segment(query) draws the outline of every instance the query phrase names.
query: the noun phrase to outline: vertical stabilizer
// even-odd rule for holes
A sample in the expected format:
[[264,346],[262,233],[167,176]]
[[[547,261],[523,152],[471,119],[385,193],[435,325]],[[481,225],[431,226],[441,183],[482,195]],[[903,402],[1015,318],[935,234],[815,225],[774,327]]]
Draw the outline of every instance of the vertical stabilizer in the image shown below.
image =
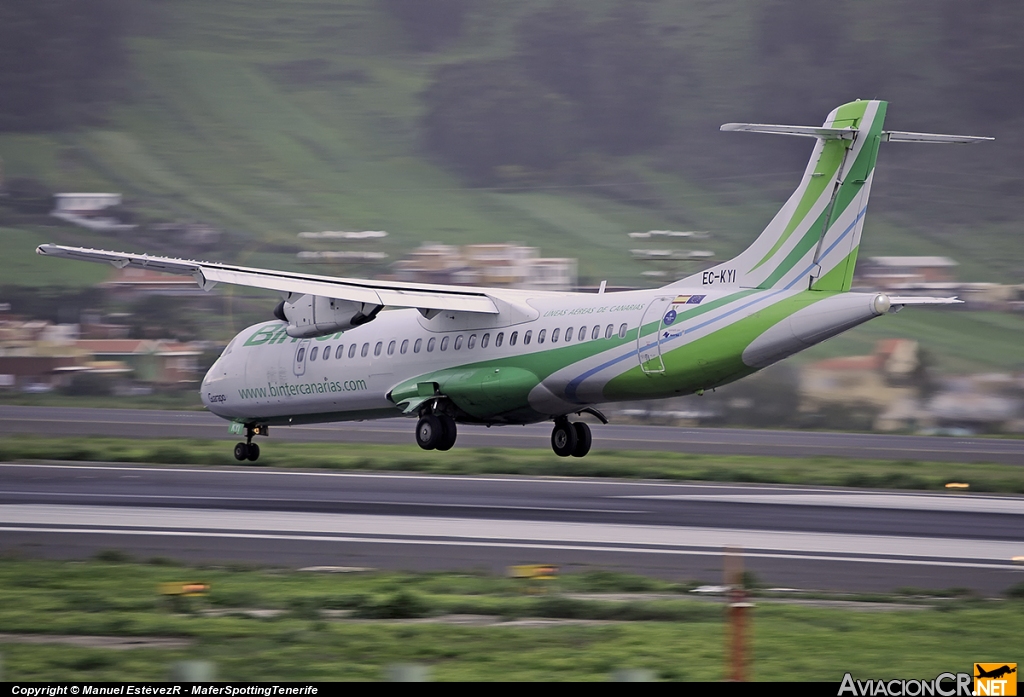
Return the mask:
[[842,291],[849,290],[862,231],[887,104],[878,100],[859,100],[839,107],[831,112],[822,127],[786,126],[759,124],[725,124],[721,130],[760,132],[810,137],[817,140],[806,169],[796,190],[753,244],[736,258],[683,280],[678,285],[735,285],[741,287],[767,289],[793,288]]

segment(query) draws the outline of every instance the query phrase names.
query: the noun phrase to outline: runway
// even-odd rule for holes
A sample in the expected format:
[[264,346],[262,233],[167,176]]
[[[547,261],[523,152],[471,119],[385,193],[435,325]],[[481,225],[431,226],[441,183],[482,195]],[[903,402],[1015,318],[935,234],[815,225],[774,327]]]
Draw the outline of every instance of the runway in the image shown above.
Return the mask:
[[499,572],[512,563],[551,563],[569,571],[595,567],[720,583],[723,546],[741,546],[748,568],[771,586],[886,591],[901,587],[944,588],[959,586],[995,594],[1024,579],[1024,568],[1011,559],[1024,554],[1024,497],[937,493],[917,494],[822,488],[507,477],[462,477],[234,468],[40,464],[0,464],[0,551],[61,558],[82,558],[104,549],[122,549],[143,558],[161,556],[185,560],[410,569],[484,569]]
[[[595,450],[661,451],[717,455],[759,455],[785,457],[837,456],[858,458],[927,461],[988,462],[1024,466],[1024,440],[1002,439],[710,428],[682,428],[613,423],[593,426]],[[237,438],[227,435],[227,422],[207,412],[57,407],[31,407],[0,405],[0,435],[31,434],[51,436],[172,437],[223,439],[227,449]],[[349,422],[272,428],[269,439],[258,439],[262,448],[272,448],[276,441],[393,444],[414,444],[414,420],[399,418],[366,422]],[[460,426],[457,447],[550,448],[550,424],[500,427]]]

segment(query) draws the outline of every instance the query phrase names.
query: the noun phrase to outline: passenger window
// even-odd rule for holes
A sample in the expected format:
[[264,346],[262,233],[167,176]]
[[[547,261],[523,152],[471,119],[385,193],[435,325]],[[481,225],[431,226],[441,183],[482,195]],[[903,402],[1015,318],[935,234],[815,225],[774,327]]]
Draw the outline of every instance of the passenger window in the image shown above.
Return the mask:
[[369,343],[364,343],[362,348],[361,351],[361,357],[367,357],[369,352]]
[[545,342],[546,334],[546,329],[543,329],[539,331],[538,336],[538,344],[542,344]]
[[[338,345],[335,354],[335,359],[339,360],[343,357],[343,353],[344,345]],[[350,349],[350,353],[354,353],[354,344]]]
[[482,336],[481,341],[481,348],[487,348],[489,341],[490,337],[489,333],[486,333]]
[[436,338],[432,337],[428,340],[427,345],[427,352],[433,352],[436,342]]
[[531,343],[532,333],[532,329],[531,331],[527,331],[525,332],[523,342],[524,340],[524,345],[528,345]]
[[330,357],[331,353],[331,348],[329,345],[324,347],[322,359],[327,361]]
[[374,355],[375,357],[379,357],[381,355],[383,346],[383,342],[378,341],[380,342],[377,342],[374,348]]
[[499,332],[496,336],[495,340],[495,344],[496,348],[502,346],[503,342],[504,336],[503,332]]
[[453,348],[455,349],[453,350],[460,350],[461,348],[463,338],[462,335],[458,335],[455,339]]
[[448,346],[449,341],[449,337],[448,336],[444,336],[441,341],[440,346],[440,350],[442,351],[446,351]]
[[580,327],[578,336],[578,340],[581,341],[585,341],[587,332],[586,327]]
[[415,353],[419,353],[421,349],[422,345],[422,340],[421,338],[416,340],[413,346],[413,352]]
[[565,336],[565,341],[568,342],[572,341],[574,328],[570,327],[566,329]]
[[304,347],[303,347],[299,349],[299,350],[296,357],[296,362],[300,363],[304,360],[306,348]]
[[595,326],[592,331],[591,338],[593,340],[595,340],[599,338],[600,334],[600,329],[599,325],[595,325]]
[[612,336],[614,332],[614,326],[613,324],[609,324],[606,328],[605,333],[605,338],[609,340]]
[[619,338],[624,338],[626,337],[627,329],[627,325],[628,324],[624,323],[620,325],[618,333]]
[[559,338],[560,332],[560,328],[556,328],[552,331],[551,342],[553,343],[557,343]]
[[400,352],[403,355],[407,353],[409,345],[409,341],[407,339],[403,341],[401,345]]
[[315,361],[318,354],[318,351],[319,347],[313,347],[310,352],[309,360],[311,361]]
[[515,346],[517,342],[518,336],[518,332],[513,332],[510,337],[510,346]]
[[476,338],[477,338],[475,334],[470,334],[467,344],[467,349],[473,349],[476,344]]
[[357,344],[352,344],[349,348],[348,356],[350,359],[355,357],[355,354],[357,350]]

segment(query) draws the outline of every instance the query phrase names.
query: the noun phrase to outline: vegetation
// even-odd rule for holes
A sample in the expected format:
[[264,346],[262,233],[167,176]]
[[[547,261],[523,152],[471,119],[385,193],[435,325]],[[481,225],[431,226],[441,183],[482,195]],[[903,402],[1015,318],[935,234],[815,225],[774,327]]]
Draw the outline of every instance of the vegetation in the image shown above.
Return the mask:
[[[586,459],[567,461],[546,450],[491,448],[456,448],[442,456],[412,446],[347,444],[343,450],[332,444],[299,443],[280,443],[275,447],[264,447],[258,466],[351,470],[404,471],[462,475],[499,474],[752,482],[933,490],[943,489],[948,482],[968,482],[973,491],[1024,493],[1024,470],[1017,466],[985,463],[973,464],[916,461],[868,460],[815,456],[804,458],[704,455],[657,452],[630,453],[603,449],[592,452]],[[0,461],[29,459],[226,466],[237,465],[226,442],[173,439],[134,440],[110,438],[40,438],[15,435],[0,442]]]
[[0,75],[0,131],[34,131],[76,127],[92,122],[104,113],[118,93],[117,86],[123,79],[127,65],[127,51],[124,45],[127,3],[122,0],[37,0],[30,3],[4,3],[0,8],[0,63],[7,67]]
[[[1022,254],[1011,233],[1019,215],[1021,179],[1009,157],[1021,138],[1020,110],[1012,107],[1022,63],[1013,43],[1024,18],[1013,0],[989,0],[966,10],[958,0],[877,0],[825,9],[808,0],[774,0],[750,9],[747,0],[630,3],[530,0],[514,5],[460,0],[296,1],[282,8],[246,0],[225,3],[89,0],[64,13],[67,0],[52,0],[4,10],[36,19],[7,23],[42,48],[43,14],[70,18],[66,26],[88,28],[106,59],[82,60],[76,50],[47,52],[97,75],[73,78],[96,106],[49,109],[30,99],[48,117],[0,134],[5,179],[35,179],[51,190],[121,190],[140,221],[201,218],[227,231],[221,248],[206,255],[295,267],[296,232],[309,229],[387,229],[392,235],[382,248],[397,255],[423,239],[453,243],[521,240],[554,255],[579,254],[584,279],[637,282],[642,265],[629,259],[629,229],[710,229],[716,254],[724,258],[746,245],[794,184],[807,153],[798,143],[715,135],[720,122],[734,120],[817,122],[836,103],[867,95],[890,99],[892,128],[996,134],[998,145],[969,148],[890,147],[879,169],[864,253],[944,253],[961,261],[964,279],[1019,280]],[[7,76],[50,94],[68,94],[64,66]],[[98,235],[65,228],[45,232],[56,241],[95,243]],[[146,236],[134,236],[118,246],[156,248]],[[384,267],[341,268],[328,273],[379,273]],[[23,118],[0,103],[0,117]],[[119,89],[100,88],[115,78]]]
[[[138,564],[117,552],[84,563],[5,559],[0,566],[0,623],[6,632],[56,635],[175,638],[187,647],[121,650],[54,644],[24,644],[0,638],[6,680],[164,680],[173,661],[201,659],[214,662],[218,679],[232,681],[382,679],[391,663],[426,664],[435,680],[607,680],[614,670],[645,667],[663,680],[721,680],[725,661],[725,620],[721,605],[682,596],[692,586],[603,571],[563,575],[538,596],[516,581],[478,572],[415,574],[376,572],[326,574],[228,565],[192,567],[161,558]],[[1024,611],[1021,601],[988,602],[970,596],[934,601],[936,608],[877,612],[787,606],[760,599],[751,616],[751,671],[753,680],[837,680],[845,670],[861,678],[932,678],[942,671],[966,671],[979,656],[1002,656]],[[176,598],[159,595],[160,583],[198,581],[211,585],[208,597]],[[577,593],[637,591],[659,592],[658,600],[613,601],[578,598]],[[450,612],[489,615],[491,624],[478,626],[437,621]],[[387,610],[374,620],[353,618],[351,612],[369,606]],[[529,617],[550,618],[540,626],[518,626],[509,621]],[[575,620],[570,625],[550,621],[561,617]],[[883,599],[907,601],[899,593]]]

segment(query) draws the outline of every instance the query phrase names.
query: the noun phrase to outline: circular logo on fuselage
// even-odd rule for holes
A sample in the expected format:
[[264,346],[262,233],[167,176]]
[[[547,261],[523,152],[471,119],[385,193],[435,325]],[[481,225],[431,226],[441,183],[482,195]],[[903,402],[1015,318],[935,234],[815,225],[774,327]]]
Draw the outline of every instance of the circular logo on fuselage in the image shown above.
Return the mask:
[[670,325],[676,320],[677,314],[674,309],[670,309],[666,314],[663,321],[666,326]]

